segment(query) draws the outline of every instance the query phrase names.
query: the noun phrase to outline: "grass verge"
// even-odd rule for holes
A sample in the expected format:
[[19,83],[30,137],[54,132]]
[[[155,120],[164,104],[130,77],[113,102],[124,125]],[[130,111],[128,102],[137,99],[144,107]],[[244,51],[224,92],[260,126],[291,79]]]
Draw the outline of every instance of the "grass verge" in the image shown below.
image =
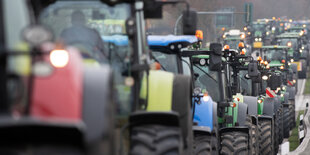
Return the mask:
[[309,72],[307,77],[308,77],[306,80],[306,82],[304,90],[304,95],[309,94],[310,94],[310,78],[309,74],[310,76]]
[[292,133],[288,140],[289,140],[290,146],[290,151],[292,151],[296,149],[299,145],[298,129],[299,125],[299,119],[301,114],[304,114],[304,110],[300,110],[302,111],[299,111],[298,116],[296,123],[296,125],[294,129],[293,128]]

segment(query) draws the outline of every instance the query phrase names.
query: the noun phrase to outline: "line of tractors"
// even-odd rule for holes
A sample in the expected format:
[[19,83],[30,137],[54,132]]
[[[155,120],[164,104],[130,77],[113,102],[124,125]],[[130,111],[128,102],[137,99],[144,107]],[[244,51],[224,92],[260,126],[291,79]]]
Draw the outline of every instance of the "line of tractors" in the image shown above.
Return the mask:
[[[281,143],[290,136],[290,130],[296,126],[295,109],[295,96],[297,92],[298,80],[307,78],[307,70],[310,60],[309,33],[310,22],[276,18],[259,20],[245,26],[242,30],[232,29],[220,35],[220,42],[202,45],[203,32],[197,29],[198,12],[192,10],[186,1],[178,0],[16,0],[2,0],[0,4],[0,83],[0,154],[69,154],[120,155],[124,154],[137,155],[196,155],[215,154],[242,155],[255,154],[264,155],[277,154]],[[146,20],[151,19],[163,19],[163,6],[185,4],[182,16],[182,35],[147,35]]]

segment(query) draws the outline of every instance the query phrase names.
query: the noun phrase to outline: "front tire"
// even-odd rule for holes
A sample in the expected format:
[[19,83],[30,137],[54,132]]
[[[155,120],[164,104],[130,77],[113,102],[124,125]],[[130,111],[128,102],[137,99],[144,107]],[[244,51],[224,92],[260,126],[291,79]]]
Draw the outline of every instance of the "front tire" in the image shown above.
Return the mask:
[[131,141],[130,154],[133,155],[178,155],[182,154],[183,143],[182,140],[181,132],[180,128],[176,127],[165,126],[159,125],[143,125],[141,126],[133,127],[131,130]]

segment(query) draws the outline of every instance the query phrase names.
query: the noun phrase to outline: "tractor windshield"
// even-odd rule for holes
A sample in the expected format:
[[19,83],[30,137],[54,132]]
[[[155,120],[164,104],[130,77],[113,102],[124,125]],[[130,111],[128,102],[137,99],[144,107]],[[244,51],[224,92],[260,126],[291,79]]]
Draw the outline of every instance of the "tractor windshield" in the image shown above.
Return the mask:
[[280,45],[287,46],[290,41],[293,49],[297,49],[298,47],[298,39],[296,38],[280,38],[282,39],[278,39],[278,45]]
[[277,61],[286,60],[285,57],[285,51],[282,49],[268,49],[270,50],[265,50],[264,52],[266,57],[267,57],[268,60],[273,61]]
[[178,72],[177,55],[173,54],[168,54],[156,51],[153,51],[152,54],[153,58],[156,62],[160,63],[161,67],[161,70],[167,71],[169,72],[178,73]]
[[220,95],[218,79],[219,79],[218,74],[217,72],[211,71],[210,71],[208,66],[203,66],[196,64],[194,64],[193,69],[195,81],[195,87],[199,87],[202,89],[202,93],[203,92],[207,91],[210,96],[212,97],[213,101],[217,102],[220,101]]
[[253,29],[256,31],[264,31],[265,29],[265,24],[253,24]]
[[224,43],[225,45],[229,45],[230,49],[236,49],[237,50],[238,49],[238,45],[240,42],[240,40],[238,39],[228,39],[230,40],[225,40]]
[[125,85],[125,78],[122,74],[128,69],[129,59],[131,51],[131,46],[129,46],[129,40],[126,31],[125,21],[131,16],[131,4],[123,3],[112,6],[105,4],[98,0],[68,0],[62,1],[60,0],[44,9],[40,16],[40,22],[50,28],[53,32],[56,40],[75,47],[79,49],[85,61],[90,59],[100,63],[108,63],[113,68],[114,76],[114,80],[118,94],[117,100],[118,106],[118,112],[121,114],[127,115],[131,109],[129,106],[128,101],[130,101],[131,87]]
[[110,63],[116,59],[122,59],[119,61],[123,61],[127,55],[128,49],[128,39],[126,32],[125,22],[130,16],[130,4],[119,4],[112,7],[98,1],[74,1],[58,1],[48,7],[41,13],[40,20],[43,24],[50,28],[54,33],[56,40],[61,41],[68,45],[72,45],[79,48],[84,58],[89,58],[94,59],[100,62],[108,62],[108,58]]

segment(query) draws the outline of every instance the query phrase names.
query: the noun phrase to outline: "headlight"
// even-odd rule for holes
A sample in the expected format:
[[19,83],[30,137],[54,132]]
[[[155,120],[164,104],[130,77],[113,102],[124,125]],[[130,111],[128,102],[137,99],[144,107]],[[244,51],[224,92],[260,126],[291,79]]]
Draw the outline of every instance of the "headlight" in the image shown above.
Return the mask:
[[255,38],[256,43],[258,40],[258,38]]
[[282,90],[285,91],[286,89],[285,85],[284,87],[283,85]]
[[266,81],[267,79],[268,81],[268,77],[269,76],[266,75],[262,76],[262,79]]
[[268,32],[270,31],[266,32],[266,35],[269,35],[270,32]]
[[303,45],[301,49],[304,50],[305,47]]
[[284,97],[284,94],[279,95],[282,97]]
[[291,62],[294,62],[294,59],[290,59]]
[[296,80],[293,80],[294,85],[296,82]]
[[262,41],[262,38],[259,38],[258,41]]
[[53,66],[57,68],[61,68],[66,66],[68,64],[69,60],[69,53],[65,50],[53,50],[50,54],[50,61]]
[[304,51],[301,49],[298,51],[301,53]]

